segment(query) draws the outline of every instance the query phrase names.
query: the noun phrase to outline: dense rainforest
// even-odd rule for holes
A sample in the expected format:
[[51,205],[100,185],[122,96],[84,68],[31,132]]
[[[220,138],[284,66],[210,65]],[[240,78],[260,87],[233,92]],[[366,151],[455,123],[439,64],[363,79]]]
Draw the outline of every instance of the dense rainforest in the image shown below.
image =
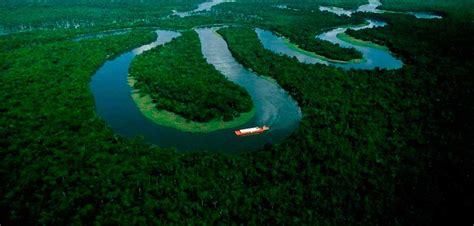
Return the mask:
[[[354,8],[366,2],[357,0],[316,0],[299,12],[275,8],[273,4],[222,3],[205,14],[185,18],[165,17],[171,9],[185,9],[195,7],[195,3],[171,2],[165,7],[146,5],[131,7],[129,3],[98,3],[64,7],[52,4],[36,7],[41,1],[30,1],[27,6],[9,5],[1,8],[0,25],[13,33],[17,26],[31,24],[34,29],[0,36],[0,196],[0,225],[125,224],[232,224],[371,225],[431,225],[439,223],[450,224],[472,224],[472,216],[466,212],[473,209],[472,176],[474,171],[473,112],[472,42],[474,33],[471,13],[460,5],[471,3],[465,0],[443,1],[386,0],[383,8],[408,11],[418,9],[439,11],[445,18],[438,20],[417,20],[411,15],[360,13],[347,17],[314,11],[320,4]],[[91,76],[105,62],[126,51],[157,39],[153,29],[159,27],[176,30],[217,23],[243,24],[240,28],[222,28],[219,32],[225,39],[234,57],[243,65],[259,74],[274,78],[300,105],[304,116],[298,129],[282,143],[266,146],[258,151],[232,155],[201,150],[187,153],[146,144],[141,137],[130,139],[117,135],[97,113],[90,87]],[[263,48],[253,29],[258,26],[279,33],[308,50],[315,35],[338,26],[363,23],[365,18],[381,20],[389,24],[383,28],[348,32],[351,36],[385,45],[405,63],[400,70],[343,70],[329,66],[303,64],[294,59],[275,54]],[[191,31],[183,31],[183,36],[166,45],[143,55],[135,64],[152,59],[161,59],[157,53],[164,52],[170,57],[150,64],[172,65],[175,61],[184,70],[198,64],[203,73],[219,76],[218,82],[225,81],[201,58],[197,35]],[[122,34],[78,40],[81,36],[126,27],[146,27]],[[72,27],[56,26],[55,21],[76,20],[88,26]],[[340,48],[323,42],[326,50],[311,50],[328,57]],[[349,59],[350,52],[339,52],[335,59]],[[132,71],[146,71],[134,65]],[[225,91],[239,90],[229,86]],[[183,56],[175,48],[182,48]],[[292,31],[302,37],[293,37]]]
[[236,2],[243,3],[267,3],[265,4],[271,3],[278,4],[297,3],[306,4],[321,5],[325,5],[343,7],[357,7],[364,4],[368,4],[366,0],[301,0],[296,2],[292,1],[272,0],[239,0]]
[[[22,7],[10,9],[0,9],[4,17],[0,18],[0,22],[5,29],[14,31],[19,29],[24,30],[43,28],[57,29],[66,28],[98,28],[105,29],[113,27],[134,27],[158,25],[165,27],[183,27],[187,28],[205,23],[242,23],[263,27],[281,34],[302,48],[331,59],[348,61],[361,58],[361,54],[353,49],[342,48],[332,43],[315,39],[315,35],[337,26],[356,24],[361,24],[365,22],[362,16],[356,15],[352,18],[346,17],[339,17],[331,13],[315,11],[311,9],[296,11],[280,9],[263,4],[252,4],[224,3],[215,7],[211,13],[216,16],[206,18],[198,17],[180,20],[173,18],[164,21],[163,17],[171,12],[173,5],[166,4],[160,5],[152,5],[145,8],[141,5],[134,5],[125,7],[118,5],[107,7],[98,5],[88,6],[81,5],[75,6],[47,6],[43,8],[33,7]],[[178,9],[183,10],[192,5],[181,5]]]
[[211,65],[207,63],[201,53],[201,47],[199,39],[196,33],[192,31],[187,31],[170,43],[162,47],[158,47],[139,56],[134,60],[131,67],[130,76],[137,81],[133,88],[138,89],[141,95],[150,95],[157,109],[169,111],[180,115],[189,120],[200,122],[206,122],[217,119],[222,119],[225,121],[229,121],[237,117],[244,112],[249,112],[253,106],[252,101],[248,93],[241,87],[229,81]]
[[398,11],[420,11],[437,12],[451,14],[451,16],[461,15],[466,14],[470,14],[471,18],[474,14],[472,9],[474,6],[474,2],[470,0],[420,0],[416,1],[412,0],[382,0],[383,6],[382,4],[381,9],[393,10]]
[[348,61],[356,59],[361,59],[361,53],[351,48],[341,48],[339,45],[324,41],[315,38],[316,35],[334,27],[353,24],[362,24],[366,21],[360,16],[354,16],[353,18],[345,17],[340,17],[331,13],[308,10],[292,11],[294,10],[281,9],[274,7],[267,7],[263,4],[224,4],[216,6],[215,13],[221,16],[230,17],[236,17],[229,14],[246,14],[253,15],[260,19],[252,23],[252,26],[259,26],[278,33],[288,38],[291,42],[296,44],[301,48],[334,60],[339,60]]
[[[468,188],[464,188],[461,184],[472,184],[472,180],[464,174],[474,172],[474,164],[473,141],[470,137],[474,134],[473,120],[474,110],[472,95],[474,88],[474,82],[472,77],[474,69],[474,49],[471,44],[474,39],[474,27],[471,21],[460,22],[452,16],[439,22],[429,21],[421,21],[415,24],[409,16],[384,15],[379,17],[391,25],[390,29],[384,28],[368,31],[352,31],[348,34],[358,38],[363,38],[388,46],[403,56],[405,62],[408,62],[416,68],[412,73],[425,86],[425,98],[429,105],[425,106],[427,113],[423,126],[426,141],[429,145],[428,154],[431,164],[426,167],[426,176],[419,177],[411,176],[405,183],[414,187],[416,192],[432,194],[439,192],[443,193],[443,198],[433,199],[430,195],[421,197],[436,205],[448,206],[455,209],[458,204],[454,200],[458,197],[465,197],[469,201],[464,203],[463,208],[468,209],[473,209],[473,194]],[[411,193],[407,193],[403,199],[409,206],[420,205],[416,208],[421,208],[419,200],[410,200]],[[443,217],[450,217],[444,212],[436,212]],[[463,16],[457,13],[457,17]]]
[[41,7],[33,5],[0,7],[0,12],[2,16],[0,19],[0,25],[5,29],[13,31],[20,30],[28,31],[42,29],[84,29],[82,28],[94,29],[112,27],[116,28],[121,25],[127,27],[134,25],[140,25],[159,20],[163,17],[167,16],[173,9],[184,10],[192,9],[194,4],[164,4],[140,5],[107,5],[103,4],[83,5],[46,5]]
[[5,0],[0,3],[0,6],[4,5],[5,6],[11,6],[32,5],[36,6],[61,5],[106,5],[104,4],[111,5],[121,5],[125,4],[129,5],[132,4],[147,5],[167,3],[169,4],[178,5],[183,3],[187,3],[196,4],[202,1],[197,0],[177,0],[179,1],[173,0]]
[[[474,155],[469,148],[474,144],[464,134],[474,134],[472,118],[468,116],[474,114],[470,93],[474,90],[470,73],[474,67],[469,59],[473,59],[472,50],[464,48],[473,38],[474,30],[468,31],[468,36],[462,36],[463,25],[449,20],[439,23],[431,21],[422,21],[413,25],[412,16],[382,15],[378,17],[394,25],[395,29],[388,28],[350,32],[357,37],[377,41],[381,44],[386,44],[404,57],[404,62],[408,64],[399,72],[389,71],[362,72],[350,71],[346,73],[336,72],[321,66],[308,66],[298,65],[297,61],[283,57],[276,56],[262,47],[252,29],[228,29],[219,31],[226,39],[235,57],[245,65],[259,73],[272,76],[296,97],[299,103],[303,103],[303,112],[307,112],[298,139],[307,136],[306,141],[318,139],[317,147],[311,148],[311,144],[302,145],[319,151],[346,143],[355,151],[345,162],[346,166],[358,159],[369,162],[355,164],[369,166],[364,169],[364,175],[378,174],[381,180],[394,180],[393,188],[376,193],[394,192],[406,198],[395,201],[394,206],[384,207],[408,216],[402,224],[425,224],[427,220],[448,218],[452,212],[448,208],[459,209],[459,203],[453,202],[459,195],[472,200],[473,196],[470,191],[461,185],[468,185],[470,179],[465,173],[474,171]],[[417,211],[426,206],[450,206],[447,208],[441,208],[423,217]],[[472,203],[465,202],[463,208],[472,210]],[[453,41],[440,46],[442,40]],[[422,44],[408,40],[424,40]],[[371,189],[384,187],[375,184]],[[321,152],[316,158],[325,158]],[[463,211],[456,215],[461,219]],[[369,206],[377,206],[381,204],[373,203]],[[335,170],[329,166],[326,170]],[[308,133],[314,130],[316,134]],[[384,166],[380,169],[374,166]],[[344,126],[337,128],[340,123]],[[368,198],[373,201],[378,199]]]

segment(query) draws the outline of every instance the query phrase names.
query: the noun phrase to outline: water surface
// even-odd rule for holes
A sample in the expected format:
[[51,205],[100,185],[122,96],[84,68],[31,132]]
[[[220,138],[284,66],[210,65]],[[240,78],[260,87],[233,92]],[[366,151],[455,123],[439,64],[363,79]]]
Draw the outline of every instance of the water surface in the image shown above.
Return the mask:
[[383,13],[383,11],[378,9],[377,8],[383,4],[379,1],[381,0],[369,0],[369,3],[365,5],[362,5],[358,7],[357,12],[361,12],[378,13]]
[[[342,63],[335,61],[328,60],[300,51],[290,48],[283,38],[277,36],[271,32],[260,29],[256,29],[256,33],[265,49],[267,49],[279,54],[283,54],[288,56],[297,58],[301,63],[331,65],[345,69],[373,69],[377,68],[386,69],[397,69],[402,67],[403,63],[392,55],[389,51],[372,47],[362,46],[352,44],[339,39],[337,35],[346,31],[348,28],[337,28],[317,36],[317,38],[337,44],[344,48],[354,48],[362,54],[364,61],[359,63]],[[368,29],[376,27],[385,26],[385,23],[376,21],[369,21],[368,25],[351,27],[356,30]]]
[[381,10],[377,8],[383,4],[378,0],[369,0],[368,4],[363,5],[359,6],[357,10],[353,10],[347,9],[331,6],[320,6],[319,9],[320,11],[324,12],[324,11],[333,13],[339,16],[343,15],[351,17],[353,13],[359,12],[378,13],[382,13],[385,11]]
[[339,16],[343,15],[351,17],[353,13],[359,12],[374,13],[395,13],[412,15],[419,19],[442,19],[442,16],[436,14],[431,12],[401,12],[382,10],[378,9],[382,4],[380,0],[369,0],[368,4],[363,5],[359,6],[357,10],[344,9],[342,8],[331,6],[320,6],[319,9],[320,11],[324,12],[324,11],[333,13]]
[[211,0],[213,1],[204,2],[200,4],[199,4],[197,8],[191,11],[181,12],[173,11],[173,14],[171,15],[175,15],[181,17],[187,17],[200,12],[208,11],[214,6],[220,4],[224,2],[232,2],[232,0]]
[[339,16],[343,15],[351,17],[350,16],[352,15],[353,11],[351,10],[347,10],[342,8],[330,6],[320,6],[319,9],[322,12],[330,12],[338,15]]
[[[105,63],[94,75],[91,84],[91,88],[94,95],[98,115],[104,119],[115,132],[127,137],[143,136],[146,142],[162,147],[173,147],[183,151],[198,150],[223,151],[231,153],[255,150],[260,148],[267,143],[279,143],[296,129],[301,118],[301,112],[295,101],[279,86],[251,72],[238,63],[232,56],[225,41],[211,28],[197,29],[202,46],[202,52],[208,62],[216,67],[225,77],[246,89],[251,96],[256,110],[256,115],[247,123],[237,128],[225,129],[207,133],[197,133],[183,132],[176,129],[157,125],[145,117],[137,107],[131,96],[131,89],[127,83],[127,79],[130,63],[135,56],[158,45],[164,44],[171,41],[175,37],[179,36],[179,33],[168,31],[158,31],[158,40],[152,43],[133,50]],[[233,134],[235,129],[266,125],[271,127],[270,131],[260,135],[244,137],[238,137]]]
[[430,12],[408,12],[407,14],[413,15],[414,16],[419,19],[442,19],[443,17],[434,13]]

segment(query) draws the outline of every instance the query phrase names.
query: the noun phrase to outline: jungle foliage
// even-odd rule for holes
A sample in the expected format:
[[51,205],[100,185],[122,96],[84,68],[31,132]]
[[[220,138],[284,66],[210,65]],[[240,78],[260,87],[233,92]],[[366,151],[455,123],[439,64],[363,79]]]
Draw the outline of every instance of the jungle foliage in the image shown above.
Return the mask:
[[0,6],[22,6],[26,5],[33,6],[40,6],[63,5],[68,5],[66,6],[75,5],[134,5],[147,5],[162,4],[164,3],[177,5],[181,3],[188,3],[195,4],[202,1],[200,0],[3,0],[0,4]]
[[328,30],[334,27],[354,24],[354,25],[364,23],[364,19],[360,16],[348,17],[340,17],[332,13],[303,9],[297,11],[285,9],[281,9],[263,4],[233,4],[224,4],[218,5],[214,11],[217,15],[228,17],[233,17],[240,14],[248,15],[260,19],[253,21],[252,26],[260,26],[265,29],[273,31],[286,37],[303,49],[307,50],[334,60],[343,60],[347,61],[362,58],[362,55],[354,49],[350,48],[341,48],[338,44],[334,44],[329,42],[317,39],[316,35]]
[[189,10],[196,6],[193,4],[173,4],[141,5],[131,5],[127,6],[119,5],[98,4],[86,5],[58,5],[37,6],[14,6],[0,7],[0,13],[2,16],[0,19],[0,25],[9,30],[18,30],[21,28],[24,30],[48,29],[81,28],[97,28],[99,25],[104,26],[109,26],[113,25],[118,26],[122,24],[129,26],[135,24],[142,24],[150,21],[154,21],[170,14],[172,10]]
[[382,4],[381,9],[393,10],[394,11],[418,11],[435,12],[443,14],[448,14],[455,17],[460,16],[464,16],[468,15],[471,19],[474,15],[474,11],[472,10],[474,7],[474,1],[468,0],[382,0],[383,6]]
[[367,4],[367,0],[305,0],[293,1],[273,0],[238,0],[235,2],[242,3],[267,3],[280,4],[278,3],[286,4],[290,3],[291,4],[298,3],[296,4],[307,5],[309,4],[314,5],[327,5],[334,6],[351,8],[355,8],[361,5],[366,4]]
[[40,224],[54,223],[63,224],[86,219],[82,217],[93,213],[94,209],[89,202],[92,194],[100,190],[86,190],[93,187],[100,188],[98,184],[93,185],[92,181],[103,181],[96,176],[102,174],[96,170],[101,159],[106,158],[108,162],[115,151],[119,151],[121,139],[115,138],[113,134],[97,116],[94,111],[94,103],[89,86],[90,77],[105,60],[138,45],[152,41],[157,36],[150,32],[132,32],[125,35],[76,42],[68,40],[51,42],[40,45],[28,46],[1,52],[0,83],[2,88],[0,108],[0,156],[1,160],[0,175],[2,182],[0,189],[1,198],[0,205],[0,223],[5,224]]
[[136,57],[131,64],[130,76],[137,80],[134,88],[138,89],[140,93],[150,95],[158,110],[165,110],[176,113],[190,120],[200,122],[207,122],[215,119],[229,121],[237,117],[244,112],[248,112],[252,109],[253,105],[252,101],[248,93],[241,87],[228,80],[211,65],[206,62],[201,52],[201,45],[198,37],[196,33],[192,31],[187,31],[167,45],[159,47]]
[[[442,206],[446,208],[436,208],[434,216],[441,219],[452,217],[463,219],[463,210],[473,209],[474,195],[466,188],[472,182],[468,175],[474,171],[474,143],[470,137],[474,137],[474,110],[472,94],[474,90],[474,81],[472,72],[474,71],[474,49],[471,44],[474,39],[474,27],[469,20],[457,20],[461,15],[440,20],[420,20],[413,24],[413,17],[386,14],[377,17],[387,22],[391,25],[385,28],[371,30],[349,31],[350,35],[388,46],[403,57],[403,61],[415,66],[413,73],[418,79],[418,84],[424,84],[425,94],[419,97],[429,101],[429,105],[424,107],[428,113],[425,119],[419,123],[423,128],[426,142],[430,144],[427,152],[429,165],[425,166],[427,171],[425,175],[411,175],[413,168],[408,167],[403,171],[408,174],[403,181],[404,186],[413,188],[403,191],[400,200],[401,204],[419,210],[427,203],[434,206]],[[419,212],[412,212],[410,216],[414,219],[419,219]],[[461,204],[454,201],[458,197],[463,197],[466,201]],[[411,199],[413,193],[418,194],[416,199]],[[448,10],[448,14],[455,13]]]
[[[62,29],[66,28],[71,30],[98,29],[114,29],[128,27],[155,26],[179,28],[189,28],[200,24],[235,23],[245,23],[253,26],[257,25],[281,34],[304,49],[335,60],[344,60],[361,59],[361,54],[353,49],[342,48],[335,44],[314,38],[316,35],[333,27],[352,24],[360,24],[364,22],[364,18],[356,16],[352,18],[344,17],[339,17],[331,13],[323,12],[309,8],[303,8],[299,11],[280,9],[264,4],[248,4],[226,3],[215,6],[209,17],[195,16],[183,19],[173,18],[166,18],[172,10],[186,11],[196,6],[192,4],[168,4],[139,5],[128,5],[124,6],[119,4],[93,4],[66,6],[53,4],[40,7],[34,6],[0,7],[0,12],[3,16],[0,20],[0,30],[3,26],[6,32],[29,31],[48,29]],[[302,4],[293,4],[298,6]]]
[[[386,21],[391,25],[385,28],[350,32],[359,38],[372,40],[389,47],[404,58],[405,67],[398,71],[377,70],[373,71],[351,71],[343,72],[319,65],[298,65],[297,61],[283,56],[277,56],[264,49],[259,42],[254,31],[250,29],[228,29],[219,31],[226,39],[235,57],[246,66],[262,74],[272,76],[302,104],[305,115],[299,130],[290,146],[295,144],[302,153],[305,149],[318,151],[307,156],[308,161],[325,162],[329,159],[339,159],[342,165],[324,164],[317,168],[325,175],[331,175],[340,178],[359,178],[355,175],[365,175],[363,180],[351,179],[351,185],[335,184],[330,185],[335,193],[331,197],[347,194],[352,200],[356,197],[362,199],[354,204],[340,202],[346,212],[362,211],[367,216],[355,221],[362,222],[374,216],[369,222],[373,223],[387,216],[393,216],[399,224],[426,224],[456,216],[457,220],[466,219],[463,210],[472,209],[473,196],[468,189],[470,172],[474,172],[474,156],[470,150],[474,145],[469,137],[474,134],[472,117],[474,108],[469,93],[473,93],[472,64],[472,50],[464,48],[472,41],[472,29],[463,37],[463,22],[446,20],[442,22],[421,20],[414,23],[412,16],[380,15],[379,19]],[[458,194],[471,201],[461,203],[453,201]],[[335,213],[336,224],[342,223]],[[425,206],[437,206],[429,211]],[[292,150],[297,147],[289,147],[285,150]],[[347,173],[342,168],[352,170]],[[336,148],[338,153],[331,151]],[[385,193],[384,197],[377,196]]]
[[[387,27],[348,33],[355,37],[386,45],[403,60],[405,66],[401,70],[345,71],[328,66],[300,64],[297,60],[273,54],[262,47],[251,27],[221,30],[237,60],[260,74],[271,76],[297,100],[304,115],[299,129],[284,142],[251,153],[236,155],[203,152],[183,153],[144,144],[141,139],[125,139],[115,134],[97,114],[89,85],[91,77],[105,60],[155,39],[152,32],[138,32],[74,42],[75,31],[37,31],[0,37],[0,196],[0,225],[125,224],[234,224],[263,225],[267,224],[308,225],[431,225],[439,223],[450,225],[465,219],[467,224],[472,224],[468,210],[473,208],[472,177],[474,170],[473,113],[472,17],[457,16],[456,11],[437,8],[449,15],[444,20],[416,20],[413,16],[368,14],[362,15],[388,22]],[[241,9],[223,3],[210,15],[179,19],[150,20],[149,24],[177,28],[224,21],[277,27],[277,23],[292,25],[284,20],[270,22],[281,15],[289,19],[291,12],[273,10],[266,12],[264,4]],[[321,14],[318,29],[360,22],[357,18],[339,18],[329,14]],[[289,20],[301,29],[312,25],[296,20]],[[116,27],[124,24],[102,25]],[[265,13],[259,14],[257,7]]]

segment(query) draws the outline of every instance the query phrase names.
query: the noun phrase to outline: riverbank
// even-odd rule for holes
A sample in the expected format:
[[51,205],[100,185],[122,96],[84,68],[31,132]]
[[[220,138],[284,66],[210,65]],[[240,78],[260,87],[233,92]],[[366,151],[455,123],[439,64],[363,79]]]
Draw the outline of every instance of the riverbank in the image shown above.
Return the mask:
[[343,32],[336,35],[337,38],[343,41],[354,45],[366,47],[373,48],[385,51],[389,51],[389,49],[387,47],[376,44],[372,42],[357,39]]
[[339,63],[343,64],[348,63],[361,63],[365,62],[365,59],[362,58],[358,59],[354,59],[349,61],[345,61],[339,60],[330,59],[321,55],[315,54],[317,53],[312,52],[302,49],[297,45],[291,42],[288,38],[284,37],[282,37],[284,44],[290,48],[291,49],[295,51],[305,55],[323,60],[328,62],[335,63]]
[[[233,128],[244,124],[251,120],[255,115],[256,111],[254,105],[249,112],[241,113],[239,117],[237,117],[230,121],[218,120],[214,120],[204,123],[191,121],[172,112],[163,110],[158,110],[149,95],[141,96],[138,89],[133,89],[131,95],[133,100],[140,111],[143,115],[154,123],[163,126],[174,128],[184,132],[203,133],[213,132],[217,130]],[[128,85],[133,88],[136,81],[132,78],[128,77]]]

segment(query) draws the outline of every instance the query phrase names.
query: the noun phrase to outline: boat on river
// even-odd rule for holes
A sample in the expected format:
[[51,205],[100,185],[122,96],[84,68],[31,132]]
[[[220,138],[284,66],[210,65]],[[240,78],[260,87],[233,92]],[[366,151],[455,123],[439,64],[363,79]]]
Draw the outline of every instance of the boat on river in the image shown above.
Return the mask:
[[256,127],[244,129],[234,131],[234,133],[238,136],[244,136],[251,135],[260,134],[270,129],[268,126],[264,126],[262,127]]

